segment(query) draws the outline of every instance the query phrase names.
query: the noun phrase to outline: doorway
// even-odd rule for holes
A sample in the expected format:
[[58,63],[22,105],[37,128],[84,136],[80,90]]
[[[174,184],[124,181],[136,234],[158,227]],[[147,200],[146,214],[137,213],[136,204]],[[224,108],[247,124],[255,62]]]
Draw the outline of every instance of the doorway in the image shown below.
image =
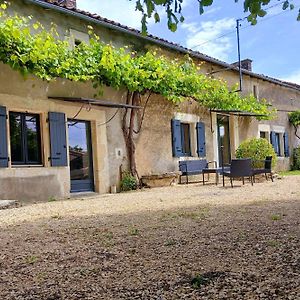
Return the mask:
[[[219,162],[219,166],[230,164],[231,159],[230,138],[229,120],[229,116],[219,115],[217,115],[217,122],[218,142],[218,146]],[[222,151],[222,146],[223,148],[223,154]],[[223,162],[222,160],[223,157]]]
[[69,150],[70,173],[71,181],[71,192],[81,192],[94,191],[93,166],[92,155],[91,134],[90,121],[68,120],[68,128]]

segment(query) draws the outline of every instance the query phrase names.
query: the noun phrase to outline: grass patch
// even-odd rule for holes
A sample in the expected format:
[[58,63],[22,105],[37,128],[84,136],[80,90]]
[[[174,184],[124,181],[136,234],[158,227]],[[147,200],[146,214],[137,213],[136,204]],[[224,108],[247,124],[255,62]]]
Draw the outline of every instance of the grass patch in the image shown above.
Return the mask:
[[172,239],[170,239],[166,241],[165,246],[172,246],[176,244],[176,241]]
[[209,213],[209,208],[207,207],[203,207],[205,208],[201,208],[194,210],[183,210],[175,212],[170,212],[163,214],[161,220],[164,221],[179,219],[189,219],[197,221],[198,220],[202,220],[208,217]]
[[282,220],[282,215],[276,214],[272,214],[270,217],[271,220],[276,221]]
[[130,236],[136,236],[140,235],[140,231],[135,227],[133,226],[129,228],[128,232]]
[[25,262],[28,264],[34,264],[36,261],[37,263],[38,257],[34,255],[30,255],[32,256],[28,256],[25,258]]
[[280,175],[285,176],[289,176],[300,175],[300,170],[295,170],[291,171],[287,171],[279,172]]
[[273,247],[279,247],[280,246],[280,242],[276,240],[270,240],[267,242],[268,246]]

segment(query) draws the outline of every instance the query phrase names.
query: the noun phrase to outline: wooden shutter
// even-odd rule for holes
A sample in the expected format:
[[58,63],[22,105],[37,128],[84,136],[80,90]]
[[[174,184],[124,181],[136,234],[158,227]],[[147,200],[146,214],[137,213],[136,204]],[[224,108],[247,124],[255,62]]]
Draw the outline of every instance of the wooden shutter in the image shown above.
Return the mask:
[[50,112],[49,113],[49,118],[50,138],[51,157],[50,158],[51,162],[51,166],[67,166],[67,154],[66,131],[66,120],[65,115],[64,113]]
[[172,147],[173,155],[174,157],[178,157],[183,156],[182,149],[181,130],[180,120],[172,119],[171,121],[172,139]]
[[276,135],[274,131],[271,131],[270,136],[270,142],[275,150],[276,150]]
[[0,106],[0,166],[1,168],[5,168],[8,167],[8,153],[7,134],[7,112],[6,107]]
[[283,136],[284,142],[284,153],[285,157],[289,157],[290,156],[289,149],[289,143],[288,134],[286,131]]
[[196,124],[197,136],[197,152],[199,157],[205,157],[206,155],[206,148],[205,131],[205,125],[203,122],[199,122]]

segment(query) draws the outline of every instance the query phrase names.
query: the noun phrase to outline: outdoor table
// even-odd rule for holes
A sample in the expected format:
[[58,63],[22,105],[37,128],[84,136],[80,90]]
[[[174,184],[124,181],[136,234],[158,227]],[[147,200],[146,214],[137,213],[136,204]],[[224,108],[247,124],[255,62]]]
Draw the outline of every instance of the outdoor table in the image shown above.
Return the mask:
[[[219,175],[222,174],[223,169],[222,167],[218,167],[216,168],[209,168],[203,169],[203,185],[205,184],[204,175],[205,174],[215,174],[215,179],[216,177],[215,184],[218,185],[219,181]],[[224,166],[224,171],[229,170],[230,167],[226,166],[225,168]]]

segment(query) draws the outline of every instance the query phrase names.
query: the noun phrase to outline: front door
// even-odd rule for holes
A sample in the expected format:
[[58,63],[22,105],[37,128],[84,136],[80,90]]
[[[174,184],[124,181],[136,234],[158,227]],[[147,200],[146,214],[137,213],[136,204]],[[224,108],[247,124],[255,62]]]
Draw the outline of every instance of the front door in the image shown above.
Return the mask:
[[91,137],[90,122],[86,121],[72,120],[68,120],[68,128],[69,150],[70,171],[71,183],[71,192],[77,192],[94,191],[93,172],[92,152],[91,141]]
[[[224,165],[229,164],[231,160],[230,139],[229,121],[229,117],[227,116],[221,115],[217,115],[217,122],[218,138],[218,142],[219,162],[219,166],[222,166],[223,162],[224,164]],[[223,157],[223,161],[222,160]]]

